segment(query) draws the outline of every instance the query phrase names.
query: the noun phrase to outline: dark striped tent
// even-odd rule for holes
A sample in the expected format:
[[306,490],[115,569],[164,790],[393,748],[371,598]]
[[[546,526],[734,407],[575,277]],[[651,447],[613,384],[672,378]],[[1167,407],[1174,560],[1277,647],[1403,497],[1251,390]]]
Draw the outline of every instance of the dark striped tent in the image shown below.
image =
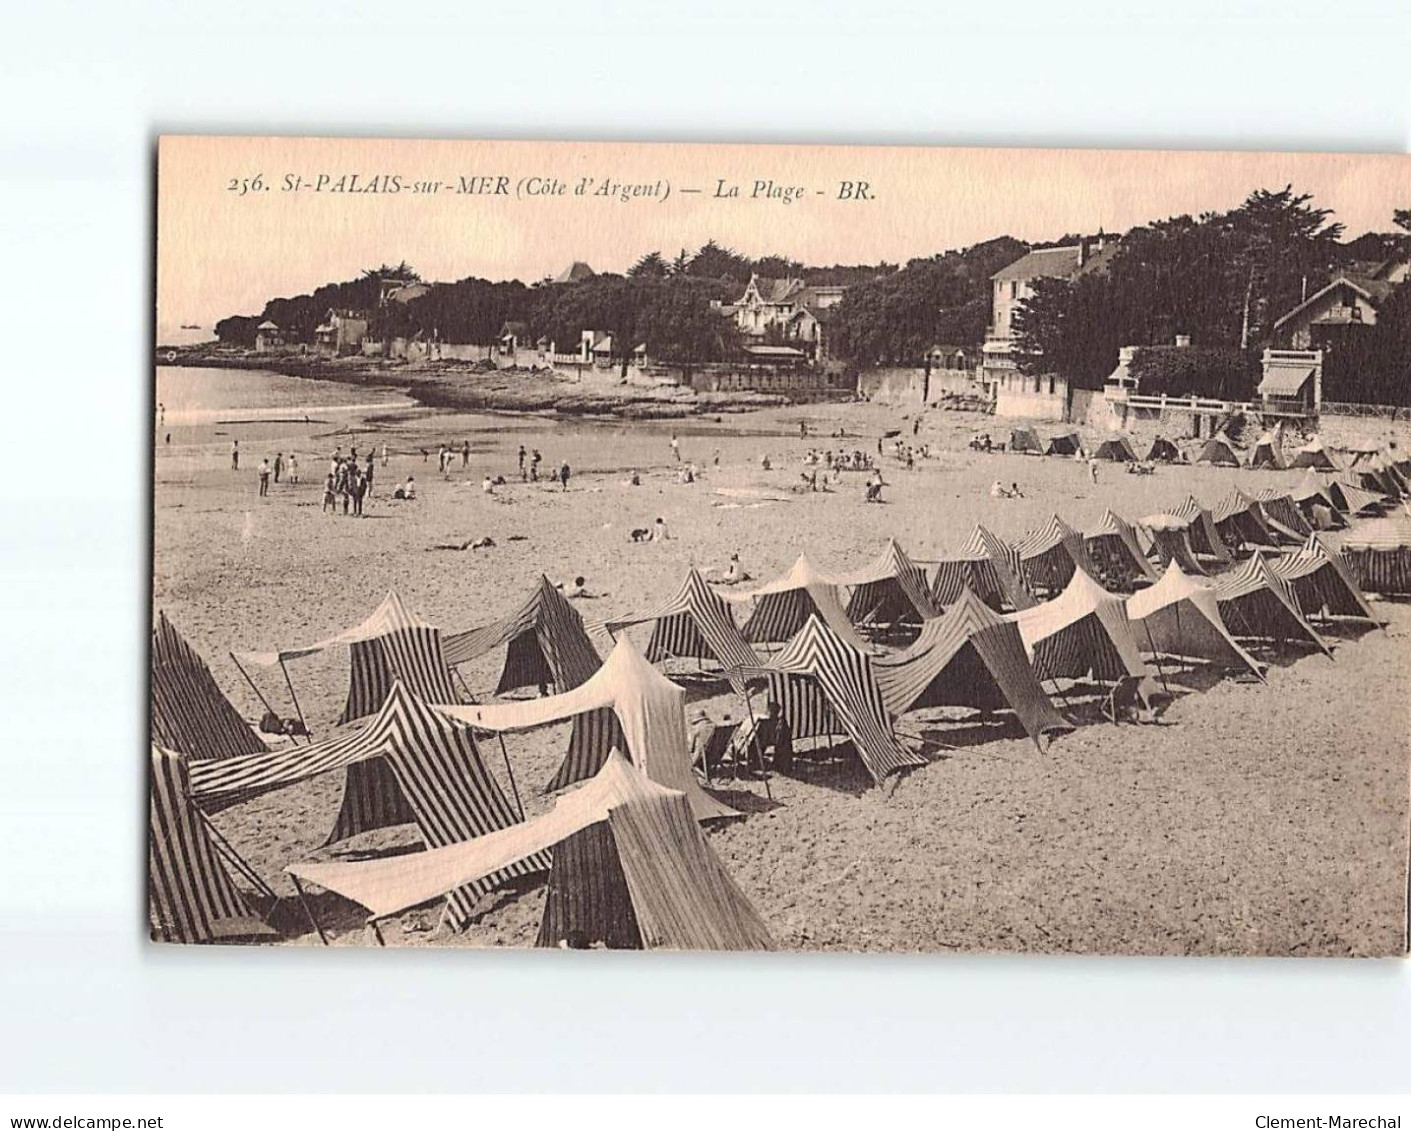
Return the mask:
[[607,631],[614,635],[634,625],[651,622],[653,628],[646,652],[648,663],[659,663],[671,658],[688,658],[719,663],[733,683],[737,681],[736,669],[759,665],[759,657],[745,640],[734,620],[730,605],[713,590],[693,565],[678,591],[665,603],[650,611],[605,622]]
[[868,646],[856,632],[845,611],[837,580],[823,576],[802,553],[785,576],[750,593],[729,596],[731,601],[751,601],[753,608],[742,628],[743,637],[751,644],[784,643],[792,639],[812,617],[820,617],[835,634],[859,650],[867,650]]
[[522,688],[544,688],[551,686],[560,693],[581,685],[597,671],[602,661],[587,634],[580,614],[556,587],[542,574],[531,595],[513,612],[500,620],[463,632],[447,635],[443,644],[447,662],[453,666],[470,662],[504,645],[509,649],[494,695],[500,695]]
[[1344,515],[1351,516],[1374,517],[1384,515],[1387,510],[1387,500],[1383,494],[1365,489],[1359,485],[1346,479],[1333,479],[1326,486],[1337,507]]
[[1172,514],[1189,522],[1187,534],[1191,548],[1196,554],[1223,564],[1232,561],[1231,553],[1216,528],[1211,512],[1200,504],[1192,494],[1186,500],[1171,510]]
[[346,704],[339,718],[340,725],[379,712],[394,683],[400,681],[410,692],[428,702],[452,702],[457,699],[439,631],[410,613],[397,593],[389,591],[380,605],[362,623],[314,644],[261,653],[243,653],[239,658],[264,666],[279,665],[334,648],[349,647],[351,660],[350,683]]
[[1359,586],[1363,591],[1391,595],[1411,595],[1411,524],[1404,515],[1393,518],[1377,519],[1358,523],[1342,541],[1342,554]]
[[861,569],[838,578],[839,583],[852,589],[846,613],[854,624],[905,624],[916,625],[939,614],[939,610],[932,600],[924,571],[911,560],[895,539],[889,539],[879,556]]
[[810,738],[841,733],[848,735],[862,764],[876,783],[904,768],[928,764],[926,759],[907,750],[894,734],[870,656],[833,632],[819,617],[811,617],[796,636],[769,664],[747,673],[768,679],[771,697],[789,723],[795,738]]
[[1295,451],[1289,465],[1292,469],[1305,468],[1322,471],[1338,471],[1337,466],[1322,443],[1315,437],[1312,441]]
[[1034,429],[1025,427],[1011,429],[1009,448],[1011,452],[1043,454],[1044,448],[1037,433]]
[[179,634],[162,611],[158,611],[153,630],[151,646],[150,723],[152,743],[195,759],[218,758],[263,751],[268,748],[220,690],[204,660]]
[[364,862],[300,863],[287,869],[293,875],[339,893],[368,909],[374,922],[505,870],[530,856],[552,855],[549,892],[538,936],[540,946],[700,950],[768,950],[774,947],[766,926],[701,833],[688,797],[651,781],[619,752],[612,750],[594,777],[559,799],[550,812],[525,823],[470,842],[430,850],[422,854]]
[[1280,435],[1276,432],[1268,432],[1259,437],[1250,454],[1248,466],[1253,469],[1283,470],[1287,465],[1281,450],[1282,443]]
[[1019,581],[1019,558],[1013,548],[984,527],[977,524],[960,548],[937,563],[930,590],[932,601],[939,608],[958,601],[963,591],[968,589],[996,611],[1029,607],[1036,602]]
[[1106,461],[1121,462],[1135,462],[1137,457],[1129,440],[1124,436],[1114,436],[1103,440],[1095,450],[1093,458]]
[[1258,503],[1236,487],[1211,510],[1216,529],[1225,544],[1237,550],[1243,546],[1253,547],[1271,547],[1276,545],[1278,540],[1270,528]]
[[1328,616],[1348,617],[1381,623],[1354,578],[1351,570],[1337,551],[1328,545],[1315,533],[1311,533],[1301,549],[1270,562],[1272,570],[1290,584],[1301,611],[1307,614],[1321,613]]
[[1045,455],[1056,456],[1078,456],[1082,451],[1082,445],[1078,433],[1073,432],[1054,435],[1049,441],[1045,451]]
[[693,773],[685,712],[685,691],[653,668],[630,638],[623,634],[597,672],[582,685],[562,694],[534,699],[444,707],[438,710],[479,730],[498,732],[524,731],[570,720],[573,724],[568,750],[547,790],[556,791],[595,776],[613,748],[622,751],[654,782],[686,794],[699,820],[738,816],[737,812],[715,799],[701,787]]
[[1331,649],[1305,617],[1289,583],[1271,568],[1262,553],[1256,551],[1252,557],[1216,580],[1216,594],[1223,619],[1238,636],[1281,644],[1289,642],[1310,643],[1331,658]]
[[918,640],[899,655],[878,658],[873,665],[886,709],[893,718],[912,710],[941,706],[964,706],[987,712],[999,709],[1011,709],[1037,746],[1043,734],[1073,729],[1056,710],[1032,671],[1018,627],[986,605],[967,589],[940,617],[925,622]]
[[1207,573],[1197,559],[1190,542],[1191,520],[1179,517],[1168,512],[1148,516],[1140,520],[1139,525],[1146,535],[1163,569],[1174,563],[1186,574],[1201,575]]
[[1126,604],[1128,616],[1138,640],[1150,654],[1201,660],[1233,668],[1245,668],[1262,681],[1264,672],[1252,655],[1237,642],[1221,616],[1213,582],[1188,576],[1173,561],[1157,583],[1129,597]]
[[1099,569],[1089,555],[1082,535],[1055,514],[1042,526],[1028,533],[1013,545],[1019,560],[1019,576],[1029,593],[1052,595],[1064,590],[1076,571],[1085,571],[1095,577]]
[[1154,440],[1146,456],[1146,462],[1162,462],[1171,463],[1180,462],[1182,457],[1179,449],[1170,440],[1158,435]]
[[1302,481],[1290,494],[1290,498],[1312,528],[1323,530],[1344,529],[1348,523],[1341,513],[1330,489],[1315,472],[1309,470]]
[[192,803],[186,756],[152,745],[149,776],[149,917],[153,941],[188,943],[205,943],[263,938],[275,934],[252,911],[226,871],[202,817]]
[[1114,683],[1127,676],[1143,679],[1149,675],[1127,615],[1124,598],[1106,591],[1087,573],[1078,569],[1061,595],[1047,602],[1010,616],[1019,629],[1036,676],[1042,680],[1093,678]]
[[1294,501],[1289,492],[1271,488],[1257,493],[1255,497],[1271,530],[1281,538],[1294,543],[1302,542],[1314,529]]
[[1154,566],[1142,550],[1134,527],[1109,508],[1096,525],[1082,536],[1089,557],[1096,569],[1096,575],[1108,589],[1129,591],[1143,584],[1154,582],[1159,576]]
[[1196,463],[1230,467],[1240,467],[1240,461],[1233,449],[1225,440],[1216,437],[1208,440],[1203,446],[1195,461]]
[[[197,765],[192,774],[193,797],[209,812],[325,773],[378,762],[381,772],[371,772],[361,783],[387,795],[354,792],[352,777],[334,835],[348,835],[412,818],[427,845],[434,847],[469,840],[520,822],[495,779],[485,767],[470,729],[436,712],[400,684],[395,683],[380,713],[356,731],[330,741]],[[453,893],[449,909],[456,924],[465,925],[475,901],[501,882],[548,868],[546,858],[524,860],[502,873]]]

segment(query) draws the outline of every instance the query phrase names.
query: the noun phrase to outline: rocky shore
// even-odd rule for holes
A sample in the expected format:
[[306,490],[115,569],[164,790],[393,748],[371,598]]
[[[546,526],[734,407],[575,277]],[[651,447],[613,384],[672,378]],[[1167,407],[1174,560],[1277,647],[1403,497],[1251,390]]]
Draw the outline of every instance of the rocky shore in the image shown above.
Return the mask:
[[397,388],[425,406],[470,411],[550,412],[570,416],[608,416],[629,419],[672,419],[703,415],[749,412],[789,404],[783,396],[747,392],[705,393],[678,386],[621,383],[614,374],[578,379],[561,377],[548,370],[488,368],[484,363],[457,361],[411,362],[368,357],[335,358],[295,353],[257,353],[209,344],[190,347],[157,347],[158,364],[201,368],[248,369],[353,385]]

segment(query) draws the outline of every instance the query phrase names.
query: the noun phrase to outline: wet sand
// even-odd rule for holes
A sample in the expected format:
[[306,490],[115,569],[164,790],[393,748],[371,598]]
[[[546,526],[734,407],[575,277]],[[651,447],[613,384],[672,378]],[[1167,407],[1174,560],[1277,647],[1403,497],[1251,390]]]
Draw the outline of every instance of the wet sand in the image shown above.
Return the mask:
[[[207,659],[221,685],[249,718],[262,708],[227,654],[310,642],[359,621],[394,587],[417,614],[449,631],[484,623],[514,608],[541,571],[557,582],[583,573],[595,598],[579,603],[589,623],[647,607],[672,594],[688,564],[722,569],[734,550],[757,580],[774,578],[804,549],[824,571],[857,567],[893,536],[920,562],[959,542],[977,519],[1014,538],[1055,511],[1080,529],[1111,507],[1131,521],[1194,494],[1211,505],[1235,483],[1251,492],[1302,474],[1170,466],[1141,478],[1104,465],[1096,487],[1076,461],[966,451],[975,431],[1005,432],[1003,421],[931,409],[916,440],[938,452],[909,473],[887,450],[885,506],[863,504],[862,474],[848,474],[836,494],[794,494],[808,447],[875,450],[884,430],[912,428],[903,410],[850,403],[659,423],[595,423],[546,417],[465,415],[398,406],[271,434],[248,425],[240,472],[229,471],[229,433],[157,447],[155,509],[155,602]],[[771,779],[772,802],[759,781],[732,783],[723,796],[747,814],[707,835],[782,947],[816,950],[1382,955],[1401,951],[1406,913],[1410,606],[1377,601],[1389,631],[1339,634],[1335,660],[1303,652],[1279,657],[1265,686],[1227,681],[1179,697],[1160,726],[1084,725],[1042,755],[1015,729],[978,741],[973,728],[947,734],[953,749],[922,770],[876,789],[845,767]],[[221,813],[215,823],[278,892],[291,893],[282,866],[319,855],[341,799],[342,775],[331,775]],[[413,911],[383,928],[389,944],[532,945],[544,897],[542,886],[488,898],[481,920],[459,935],[436,929],[436,914]],[[394,452],[362,520],[320,513],[321,484],[333,446],[382,447]],[[290,663],[301,704],[316,735],[326,737],[347,693],[347,657],[327,655]],[[506,738],[517,784],[531,814],[553,803],[541,793],[563,752],[564,728]],[[329,894],[315,903],[336,944],[367,943],[361,910]],[[255,468],[262,455],[297,449],[303,481],[258,498]],[[515,455],[519,444],[542,451],[544,472],[569,459],[572,488],[519,483]],[[436,444],[471,441],[470,467],[437,475]],[[372,833],[339,852],[414,843],[414,829]],[[276,669],[251,673],[282,714],[293,710]],[[292,899],[278,915],[299,944],[317,943]],[[703,472],[695,485],[677,483],[669,437]],[[464,673],[478,695],[493,689],[499,655]],[[673,540],[634,545],[628,534],[663,516]],[[390,488],[414,474],[420,491],[415,503],[390,502]],[[1025,499],[991,500],[992,480],[1020,483]],[[494,548],[460,552],[431,549],[489,535]],[[497,742],[484,745],[486,763],[509,786]],[[512,481],[489,498],[479,488],[485,473]],[[708,704],[716,715],[744,707],[719,696]],[[853,438],[828,438],[841,425]]]

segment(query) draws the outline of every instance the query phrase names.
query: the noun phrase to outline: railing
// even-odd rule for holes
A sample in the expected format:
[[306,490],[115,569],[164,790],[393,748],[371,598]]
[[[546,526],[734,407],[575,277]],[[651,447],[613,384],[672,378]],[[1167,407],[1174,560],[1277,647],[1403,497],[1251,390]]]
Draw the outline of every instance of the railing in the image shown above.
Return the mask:
[[1323,401],[1319,409],[1324,415],[1356,417],[1382,418],[1396,420],[1399,414],[1406,419],[1411,419],[1411,409],[1404,406],[1381,405]]

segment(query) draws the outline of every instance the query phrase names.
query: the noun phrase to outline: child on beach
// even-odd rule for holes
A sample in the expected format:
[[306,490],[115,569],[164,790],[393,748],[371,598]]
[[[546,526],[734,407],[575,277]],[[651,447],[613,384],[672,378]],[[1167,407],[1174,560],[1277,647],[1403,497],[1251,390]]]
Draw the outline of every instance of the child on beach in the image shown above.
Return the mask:
[[559,470],[559,479],[562,491],[568,490],[568,484],[571,472],[570,466],[567,460],[563,460]]
[[651,542],[663,542],[671,539],[663,518],[659,516],[655,521],[652,529]]
[[336,515],[337,504],[334,475],[330,472],[327,476],[325,481],[322,508],[322,513],[326,513],[331,507]]

